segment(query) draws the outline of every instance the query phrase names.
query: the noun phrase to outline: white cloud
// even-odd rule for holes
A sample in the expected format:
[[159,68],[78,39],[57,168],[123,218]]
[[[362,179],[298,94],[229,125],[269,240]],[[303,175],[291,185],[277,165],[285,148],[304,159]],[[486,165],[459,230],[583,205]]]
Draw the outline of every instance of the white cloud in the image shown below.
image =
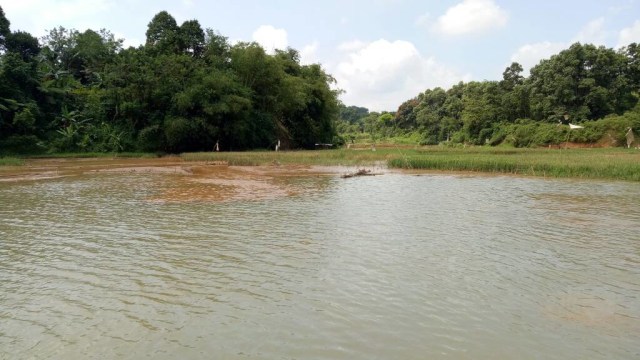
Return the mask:
[[524,69],[524,74],[528,75],[531,68],[539,63],[543,59],[549,58],[553,55],[558,53],[567,47],[566,43],[552,42],[544,42],[522,45],[511,57],[511,61],[520,63]]
[[344,42],[339,45],[338,48],[339,51],[348,52],[359,50],[365,47],[367,44],[359,40],[354,40],[352,41]]
[[314,63],[318,63],[319,61],[317,54],[317,51],[319,46],[317,40],[311,44],[304,46],[300,53],[300,63],[304,65],[312,64]]
[[446,88],[460,81],[470,79],[469,75],[462,75],[451,69],[436,62],[434,58],[424,58],[412,43],[405,41],[396,41],[392,42],[382,39],[367,44],[361,48],[347,53],[333,72],[338,82],[338,87],[346,92],[341,96],[344,104],[363,106],[375,111],[394,110],[403,102],[415,96],[428,88],[440,86]]
[[30,32],[33,36],[40,36],[45,35],[47,31],[61,25],[67,27],[69,23],[77,24],[72,26],[78,30],[83,31],[89,28],[100,28],[100,26],[94,26],[96,22],[100,23],[100,17],[114,7],[113,0],[97,0],[93,1],[79,0],[71,0],[63,2],[58,2],[42,0],[22,0],[18,1],[12,1],[2,5],[5,14],[13,24],[18,23],[23,26],[12,26],[12,30],[21,30]]
[[509,17],[508,13],[497,5],[493,0],[462,0],[464,1],[448,9],[445,14],[439,17],[433,27],[434,31],[447,35],[461,35],[473,33],[483,32],[488,30],[505,26]]
[[617,46],[618,48],[626,46],[634,42],[640,43],[640,20],[636,20],[633,25],[620,31],[618,39],[618,43]]
[[273,54],[277,48],[283,50],[287,48],[288,44],[288,36],[286,30],[282,29],[278,29],[270,25],[264,25],[256,29],[252,35],[252,39],[258,43],[264,48],[267,53]]
[[[556,54],[570,47],[571,43],[580,42],[584,44],[588,43],[598,45],[607,45],[607,37],[611,34],[605,29],[606,21],[604,17],[600,17],[589,22],[572,38],[570,42],[550,42],[548,41],[523,45],[511,56],[511,60],[519,63],[523,66],[525,75],[529,75],[529,70],[543,59],[547,59]],[[618,47],[625,46],[634,41],[640,41],[640,20],[637,20],[631,27],[623,29],[619,34]]]
[[606,43],[607,32],[605,29],[605,17],[600,17],[590,22],[584,27],[579,32],[576,37],[574,37],[572,42],[580,42],[586,44],[605,45]]

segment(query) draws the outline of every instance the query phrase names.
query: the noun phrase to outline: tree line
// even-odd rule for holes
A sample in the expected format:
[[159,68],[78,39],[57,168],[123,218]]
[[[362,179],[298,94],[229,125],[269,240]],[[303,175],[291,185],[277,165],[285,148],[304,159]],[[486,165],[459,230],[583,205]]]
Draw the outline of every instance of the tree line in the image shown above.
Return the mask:
[[59,27],[51,30],[40,40],[25,31],[11,31],[9,22],[0,6],[0,153],[149,151],[155,152],[212,151],[216,142],[221,150],[238,150],[272,147],[279,139],[283,148],[309,148],[318,142],[331,143],[335,134],[335,122],[338,112],[338,92],[330,87],[335,81],[319,64],[301,65],[299,52],[291,48],[268,54],[259,44],[243,42],[232,45],[227,38],[211,29],[203,29],[196,19],[179,24],[166,10],[156,14],[148,24],[145,45],[123,49],[123,41],[105,29],[81,31]]
[[[568,122],[585,124],[588,131],[571,135],[578,141],[595,141],[613,126],[617,137],[628,126],[640,131],[640,111],[637,106],[640,88],[640,47],[635,42],[618,50],[589,44],[575,43],[565,50],[542,61],[531,69],[528,78],[523,75],[523,67],[515,62],[506,68],[501,81],[461,82],[447,90],[440,88],[429,89],[402,103],[395,113],[371,113],[365,108],[342,106],[339,128],[346,140],[366,132],[374,138],[412,135],[424,144],[436,144],[449,141],[460,143],[485,144],[497,145],[506,141],[517,146],[540,145],[555,143],[564,138],[566,128],[555,125]],[[612,118],[621,120],[616,122]]]

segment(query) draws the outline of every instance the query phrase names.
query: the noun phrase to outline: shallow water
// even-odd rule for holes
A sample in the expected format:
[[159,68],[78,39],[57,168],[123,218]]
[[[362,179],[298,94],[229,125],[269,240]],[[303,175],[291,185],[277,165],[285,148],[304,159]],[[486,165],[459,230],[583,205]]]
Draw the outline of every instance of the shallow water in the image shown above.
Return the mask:
[[[272,359],[466,359],[470,358],[629,359],[640,357],[640,188],[636,183],[530,179],[504,177],[386,174],[381,176],[342,179],[337,176],[275,177],[265,181],[275,196],[241,197],[224,201],[212,196],[186,201],[158,201],[177,187],[189,191],[174,173],[90,173],[51,180],[0,182],[0,358],[71,359],[104,358],[129,359],[267,358]],[[195,190],[226,191],[225,183],[199,181]]]

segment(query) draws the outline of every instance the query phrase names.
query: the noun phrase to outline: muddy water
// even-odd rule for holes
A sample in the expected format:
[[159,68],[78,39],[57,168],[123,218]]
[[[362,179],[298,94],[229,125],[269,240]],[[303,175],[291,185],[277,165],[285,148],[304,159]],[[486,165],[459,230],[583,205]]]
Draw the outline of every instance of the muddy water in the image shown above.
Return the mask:
[[[0,211],[0,359],[140,359],[247,359],[439,359],[501,358],[544,359],[631,359],[640,357],[640,189],[637,184],[427,174],[417,175],[389,173],[378,176],[346,179],[305,168],[234,168],[177,164],[124,164],[84,167],[67,167],[33,170],[27,174],[0,172]],[[34,176],[49,171],[50,178]]]

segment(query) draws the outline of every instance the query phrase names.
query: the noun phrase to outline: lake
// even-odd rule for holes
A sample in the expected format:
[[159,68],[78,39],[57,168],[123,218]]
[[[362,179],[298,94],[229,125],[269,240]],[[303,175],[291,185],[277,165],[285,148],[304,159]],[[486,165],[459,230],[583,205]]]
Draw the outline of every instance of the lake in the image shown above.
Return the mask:
[[335,174],[247,175],[248,179],[193,177],[194,171],[134,171],[81,172],[58,178],[0,182],[0,359],[71,359],[211,359],[627,359],[640,358],[640,187],[637,183],[539,179],[502,176],[393,173],[344,179]]

